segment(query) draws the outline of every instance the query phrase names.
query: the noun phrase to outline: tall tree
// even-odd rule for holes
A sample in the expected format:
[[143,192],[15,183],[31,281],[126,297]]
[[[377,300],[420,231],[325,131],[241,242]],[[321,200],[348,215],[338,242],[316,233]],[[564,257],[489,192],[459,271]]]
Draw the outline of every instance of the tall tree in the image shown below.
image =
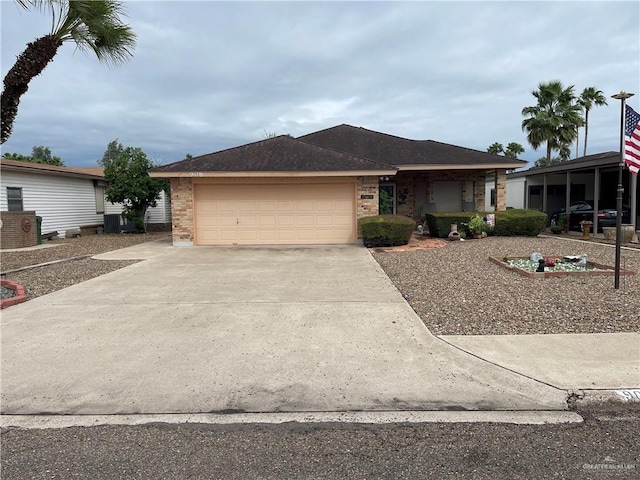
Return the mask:
[[99,60],[111,65],[122,63],[132,56],[135,45],[135,35],[129,26],[122,22],[120,18],[124,13],[121,2],[110,0],[18,0],[19,4],[27,9],[31,7],[50,10],[52,17],[52,32],[28,44],[26,48],[17,58],[16,62],[6,75],[0,103],[1,128],[0,133],[0,143],[4,144],[10,137],[21,97],[28,89],[30,81],[42,72],[55,55],[64,42],[74,42],[79,50],[92,50]]
[[504,152],[507,157],[513,158],[517,159],[520,154],[524,153],[525,149],[524,148],[521,144],[514,142],[510,142],[507,146]]
[[487,152],[491,154],[498,155],[502,154],[504,152],[504,148],[502,144],[498,142],[495,142],[489,146],[487,150]]
[[31,156],[28,156],[16,153],[9,153],[3,154],[4,158],[28,162],[45,164],[57,166],[64,166],[64,163],[61,158],[57,156],[53,156],[49,147],[41,146],[33,146]]
[[118,142],[118,139],[114,139],[108,144],[107,148],[104,153],[102,159],[97,163],[106,168],[107,165],[111,164],[116,161],[119,156],[124,150],[124,148],[122,144]]
[[32,150],[31,161],[35,163],[40,163],[59,166],[65,166],[60,157],[53,156],[49,147],[39,146],[34,146]]
[[584,127],[585,131],[584,136],[584,145],[583,156],[586,156],[587,152],[588,130],[588,126],[589,112],[593,106],[600,106],[607,105],[606,97],[604,95],[602,91],[598,90],[594,87],[586,87],[578,98],[578,103],[584,110]]
[[148,207],[155,207],[162,191],[168,189],[168,183],[165,179],[153,178],[149,177],[148,170],[154,166],[141,149],[129,147],[124,148],[114,140],[109,145],[100,163],[104,168],[104,176],[109,185],[105,191],[106,199],[113,203],[123,203],[122,217],[132,220],[140,232],[145,231],[145,215]]
[[552,152],[557,151],[572,144],[577,135],[577,128],[583,124],[580,105],[576,104],[576,98],[574,94],[574,86],[564,87],[560,81],[555,80],[547,83],[540,83],[537,90],[532,91],[532,95],[536,98],[538,104],[523,108],[522,115],[526,117],[522,122],[522,128],[527,134],[527,139],[535,151],[546,142],[546,162],[550,165]]

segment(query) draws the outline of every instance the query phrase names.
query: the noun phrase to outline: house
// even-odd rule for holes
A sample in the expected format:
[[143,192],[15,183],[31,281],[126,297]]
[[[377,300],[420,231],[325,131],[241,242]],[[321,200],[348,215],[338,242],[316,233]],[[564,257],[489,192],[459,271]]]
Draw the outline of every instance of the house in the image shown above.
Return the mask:
[[485,174],[493,171],[497,180],[497,210],[505,209],[505,170],[523,166],[525,162],[439,142],[408,139],[347,125],[341,125],[297,138],[280,136],[150,169],[149,176],[169,178],[171,183],[173,245],[285,244],[352,244],[357,242],[359,219],[381,212],[403,214],[420,221],[427,212],[484,210]]
[[[60,235],[64,235],[67,229],[83,227],[93,231],[104,223],[104,214],[113,213],[120,214],[123,206],[110,204],[105,198],[106,183],[101,168],[76,168],[55,166],[7,159],[0,160],[0,212],[35,211],[36,215],[42,217],[42,233],[57,231]],[[170,221],[170,213],[169,198],[162,197],[157,208],[151,210],[151,221],[167,225]]]
[[[578,201],[587,201],[594,209],[594,231],[597,231],[598,209],[617,209],[617,192],[620,158],[620,152],[605,152],[586,156],[565,162],[543,167],[536,167],[526,170],[507,174],[507,205],[516,208],[528,208],[541,210],[550,215],[561,209],[567,209],[571,203]],[[631,222],[637,226],[640,222],[639,210],[640,206],[637,195],[637,176],[630,174],[627,168],[623,168],[622,184],[623,190],[623,210],[629,210]]]

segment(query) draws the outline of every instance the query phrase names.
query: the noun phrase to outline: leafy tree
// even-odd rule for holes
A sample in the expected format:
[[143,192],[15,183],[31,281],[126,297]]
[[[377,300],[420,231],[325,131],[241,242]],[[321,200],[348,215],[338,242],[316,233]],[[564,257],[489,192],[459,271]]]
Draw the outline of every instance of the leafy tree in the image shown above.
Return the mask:
[[593,106],[600,106],[607,105],[606,97],[604,95],[602,91],[598,90],[594,87],[586,87],[578,98],[578,103],[584,110],[584,126],[585,130],[584,139],[584,145],[583,156],[586,156],[587,152],[588,130],[588,122],[589,112]]
[[10,137],[21,97],[28,89],[30,81],[42,72],[55,55],[64,42],[74,42],[79,50],[92,50],[99,60],[111,65],[122,63],[132,56],[135,43],[135,35],[128,25],[121,21],[120,16],[124,14],[121,2],[112,0],[18,0],[18,4],[27,9],[31,7],[50,10],[52,17],[52,32],[28,44],[26,48],[17,58],[15,63],[5,76],[0,105],[1,128],[0,133],[0,143],[4,144]]
[[53,156],[49,147],[39,146],[33,146],[32,152],[31,161],[35,163],[39,163],[60,166],[65,166],[60,157]]
[[536,161],[533,166],[534,167],[541,167],[563,163],[565,160],[558,156],[557,157],[553,157],[550,162],[547,162],[547,158],[546,157],[542,157],[537,160]]
[[21,161],[31,162],[31,157],[16,153],[6,153],[2,155],[3,158]]
[[538,100],[536,105],[523,108],[522,115],[526,117],[522,122],[522,128],[527,134],[527,140],[536,151],[543,143],[546,143],[546,163],[550,165],[552,151],[559,151],[564,147],[571,145],[577,136],[577,128],[583,124],[580,105],[576,104],[576,98],[573,91],[574,86],[564,87],[560,81],[555,80],[548,83],[540,83],[537,90],[532,91],[532,95]]
[[57,166],[64,166],[64,163],[59,156],[53,156],[49,147],[39,146],[34,146],[32,149],[32,156],[27,156],[16,153],[7,153],[2,156],[5,158],[28,162],[52,165]]
[[116,161],[123,152],[124,148],[122,144],[118,142],[118,139],[114,139],[108,144],[107,148],[104,153],[102,159],[97,162],[101,165],[106,168],[107,165]]
[[145,232],[145,215],[148,207],[155,207],[162,191],[168,189],[168,183],[165,179],[153,178],[149,177],[148,170],[154,166],[141,149],[129,147],[124,148],[115,140],[110,143],[100,163],[104,168],[104,176],[109,185],[105,191],[107,200],[113,203],[122,203],[124,208],[122,216],[134,222],[138,231]]
[[192,159],[193,157],[193,155],[189,153],[188,152],[185,156],[185,159]]

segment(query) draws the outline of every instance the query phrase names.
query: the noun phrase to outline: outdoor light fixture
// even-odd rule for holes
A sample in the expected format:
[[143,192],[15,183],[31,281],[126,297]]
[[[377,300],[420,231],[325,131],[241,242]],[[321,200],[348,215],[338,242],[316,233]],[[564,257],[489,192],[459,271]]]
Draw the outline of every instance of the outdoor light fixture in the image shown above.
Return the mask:
[[625,141],[625,100],[635,95],[632,93],[621,91],[617,94],[611,96],[615,99],[621,101],[621,114],[620,137],[620,160],[618,168],[617,204],[616,227],[615,261],[614,282],[614,289],[619,289],[620,277],[621,243],[622,207],[623,195],[624,189],[622,185],[624,161]]
[[386,177],[380,176],[380,180],[385,181],[389,181],[389,177]]

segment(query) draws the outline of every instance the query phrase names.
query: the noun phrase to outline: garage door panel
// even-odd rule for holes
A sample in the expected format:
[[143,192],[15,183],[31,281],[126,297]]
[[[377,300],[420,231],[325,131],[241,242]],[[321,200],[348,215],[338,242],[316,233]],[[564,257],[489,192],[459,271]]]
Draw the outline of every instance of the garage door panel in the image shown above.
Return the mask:
[[194,192],[196,239],[197,245],[236,244],[276,244],[355,243],[355,183],[328,184],[242,185],[196,185]]

